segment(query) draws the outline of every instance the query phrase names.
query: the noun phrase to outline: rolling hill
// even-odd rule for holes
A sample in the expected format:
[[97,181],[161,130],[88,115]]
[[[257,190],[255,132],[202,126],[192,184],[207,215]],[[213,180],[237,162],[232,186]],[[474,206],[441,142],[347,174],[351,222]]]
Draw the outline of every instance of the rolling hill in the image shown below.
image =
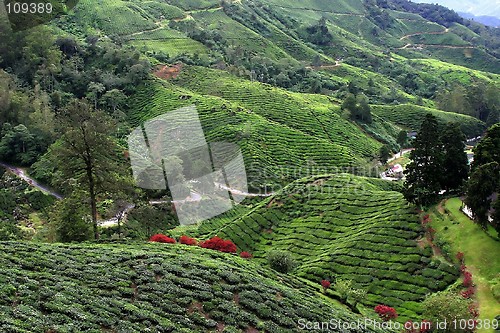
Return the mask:
[[445,289],[458,279],[457,267],[434,258],[432,249],[422,245],[423,229],[415,213],[415,208],[408,205],[392,184],[379,180],[343,174],[332,176],[316,176],[299,180],[286,187],[282,191],[258,204],[253,209],[242,212],[237,216],[215,218],[203,223],[198,230],[203,234],[213,234],[231,239],[242,249],[253,253],[257,258],[264,258],[271,249],[288,250],[300,264],[294,273],[314,283],[323,279],[350,279],[358,286],[367,289],[368,295],[362,303],[369,307],[382,303],[396,307],[402,321],[416,318],[421,311],[419,302],[429,293]]
[[[353,323],[360,318],[341,306],[325,298],[314,288],[308,286],[295,278],[280,275],[255,263],[232,255],[185,245],[170,244],[104,245],[89,244],[67,245],[48,245],[13,242],[2,242],[0,255],[1,279],[2,283],[0,297],[0,329],[4,332],[145,332],[260,332],[298,332],[297,326],[299,322],[320,322],[332,319]],[[368,327],[362,330],[350,329],[342,332],[383,332]]]

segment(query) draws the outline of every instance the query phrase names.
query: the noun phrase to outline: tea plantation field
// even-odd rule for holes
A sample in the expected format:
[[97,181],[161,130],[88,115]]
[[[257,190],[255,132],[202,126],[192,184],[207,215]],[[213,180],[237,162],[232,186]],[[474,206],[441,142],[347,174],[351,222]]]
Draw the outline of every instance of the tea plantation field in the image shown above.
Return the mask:
[[138,126],[143,122],[156,116],[183,106],[196,105],[207,141],[225,141],[237,143],[242,151],[251,186],[255,188],[261,185],[287,182],[313,173],[312,169],[332,172],[338,168],[363,167],[368,159],[376,155],[376,150],[382,145],[354,124],[340,117],[338,105],[326,97],[309,98],[308,95],[293,94],[267,85],[259,84],[262,90],[254,89],[257,84],[223,85],[219,88],[218,83],[211,83],[214,89],[210,95],[188,90],[182,86],[192,87],[197,83],[188,84],[184,76],[183,86],[176,80],[177,85],[158,80],[152,80],[134,96],[132,111],[129,115],[132,126]]
[[[298,332],[297,324],[300,319],[307,321],[324,321],[333,318],[345,321],[354,321],[359,318],[344,308],[331,302],[295,278],[280,275],[253,262],[234,255],[187,245],[158,243],[129,245],[117,244],[89,244],[67,245],[12,242],[1,242],[0,258],[0,332],[259,332]],[[379,332],[369,328],[365,330],[348,330],[342,332]]]
[[380,144],[359,130],[355,124],[340,117],[337,102],[325,96],[321,97],[289,92],[283,89],[277,88],[264,84],[236,78],[226,72],[197,67],[186,67],[174,82],[183,87],[202,94],[217,96],[236,103],[270,120],[310,135],[324,139],[333,143],[338,143],[349,147],[358,155],[369,157],[375,155]]
[[372,107],[373,113],[384,119],[411,130],[418,130],[426,114],[430,113],[437,117],[440,123],[444,123],[455,122],[460,124],[463,132],[468,137],[474,137],[482,134],[485,129],[485,124],[476,118],[470,116],[442,111],[415,105],[406,104],[404,105],[384,105],[386,106],[376,105]]
[[[317,176],[292,183],[281,192],[263,201],[252,210],[230,222],[224,220],[224,225],[211,233],[232,239],[241,249],[251,252],[258,258],[264,258],[271,248],[289,251],[300,264],[294,273],[316,284],[323,279],[334,280],[338,278],[351,279],[355,285],[367,290],[368,294],[363,303],[369,307],[381,303],[395,307],[402,319],[414,319],[421,311],[419,302],[429,293],[444,289],[458,279],[458,270],[450,264],[433,259],[431,247],[420,248],[416,242],[424,233],[413,207],[408,205],[392,183],[344,174],[333,176]],[[206,223],[215,228],[219,223],[216,218]],[[202,224],[201,231],[208,230]]]

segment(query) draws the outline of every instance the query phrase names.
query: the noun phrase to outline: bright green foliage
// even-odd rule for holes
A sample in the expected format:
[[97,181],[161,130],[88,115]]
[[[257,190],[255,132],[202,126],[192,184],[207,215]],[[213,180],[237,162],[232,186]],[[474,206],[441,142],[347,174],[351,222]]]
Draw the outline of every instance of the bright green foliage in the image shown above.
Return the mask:
[[335,283],[335,289],[338,293],[343,302],[345,303],[350,295],[352,290],[352,280],[346,280],[338,279]]
[[475,137],[482,134],[485,128],[484,122],[470,116],[462,115],[449,112],[445,112],[420,106],[405,104],[406,105],[386,106],[377,105],[372,107],[372,112],[381,117],[396,124],[412,130],[418,130],[422,122],[427,114],[430,113],[435,116],[440,124],[453,122],[460,123],[462,130],[467,137]]
[[423,317],[432,322],[435,329],[435,323],[440,322],[442,323],[446,321],[448,325],[446,329],[440,329],[439,332],[466,332],[466,330],[460,330],[460,325],[453,326],[453,321],[459,322],[463,320],[465,322],[476,318],[471,314],[470,308],[473,304],[472,300],[467,299],[463,297],[458,293],[454,293],[450,291],[443,291],[430,296],[425,299],[423,303]]
[[456,269],[446,264],[431,260],[432,252],[429,247],[422,249],[417,246],[416,239],[424,233],[412,206],[408,206],[401,193],[394,192],[394,183],[381,180],[342,174],[335,176],[318,176],[302,179],[287,186],[279,193],[254,206],[251,210],[240,210],[234,218],[226,214],[220,221],[216,218],[203,223],[199,230],[210,233],[199,237],[204,238],[214,235],[230,239],[242,250],[251,252],[257,260],[263,260],[270,250],[289,251],[299,265],[293,273],[316,283],[329,276],[352,280],[353,287],[367,290],[367,296],[359,302],[371,307],[383,303],[396,307],[403,318],[415,318],[420,311],[418,304],[426,294],[445,289],[459,277]]
[[[216,331],[218,326],[232,332],[244,332],[255,326],[266,332],[299,332],[298,325],[299,320],[320,322],[332,318],[353,323],[359,318],[341,307],[318,296],[316,289],[305,284],[292,276],[284,276],[238,256],[179,244],[142,243],[134,245],[104,244],[57,245],[26,243],[2,242],[1,246],[0,263],[2,284],[0,288],[0,331],[5,332],[38,332],[57,331],[100,332],[104,330],[124,332],[144,332],[148,330],[156,332],[203,332]],[[361,331],[357,330],[351,332],[383,332],[372,328]]]

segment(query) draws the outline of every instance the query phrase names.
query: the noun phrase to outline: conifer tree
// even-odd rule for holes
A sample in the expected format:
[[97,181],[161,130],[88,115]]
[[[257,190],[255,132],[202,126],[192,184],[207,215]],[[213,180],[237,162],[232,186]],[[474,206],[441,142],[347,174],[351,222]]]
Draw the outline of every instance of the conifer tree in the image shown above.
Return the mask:
[[469,170],[467,155],[465,151],[465,146],[466,138],[460,128],[459,124],[455,123],[447,124],[441,135],[441,140],[443,155],[442,167],[440,171],[441,175],[441,188],[448,191],[455,191],[460,189],[468,177],[468,168]]
[[440,177],[442,161],[442,153],[440,149],[438,136],[439,130],[439,125],[435,116],[431,114],[427,114],[423,122],[414,142],[414,149],[410,154],[411,163],[407,167],[405,172],[406,178],[403,194],[408,201],[421,205],[426,205],[435,201],[441,189],[440,181]]

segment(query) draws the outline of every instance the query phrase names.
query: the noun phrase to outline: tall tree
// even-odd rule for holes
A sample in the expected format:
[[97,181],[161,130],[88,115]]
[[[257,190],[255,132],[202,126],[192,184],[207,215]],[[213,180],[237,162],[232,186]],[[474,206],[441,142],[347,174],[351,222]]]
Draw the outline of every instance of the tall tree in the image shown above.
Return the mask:
[[403,151],[403,149],[406,144],[408,140],[407,132],[403,130],[402,130],[398,133],[397,140],[398,145],[399,143],[400,149],[400,154],[402,157]]
[[57,117],[60,122],[63,135],[60,140],[50,148],[56,164],[63,178],[76,180],[76,188],[81,187],[85,188],[88,195],[95,240],[99,237],[97,225],[97,201],[98,195],[116,189],[120,182],[120,164],[119,160],[122,155],[111,135],[115,128],[115,125],[111,118],[102,111],[93,109],[86,100],[74,100],[65,108],[58,113]]
[[345,110],[349,111],[351,119],[368,123],[372,123],[371,109],[368,102],[368,98],[364,94],[360,94],[356,96],[350,92],[346,97],[341,107],[344,111]]
[[382,164],[386,164],[390,156],[390,152],[391,153],[389,148],[387,145],[383,145],[379,150],[379,160]]
[[[494,203],[493,200],[494,194],[500,192],[500,123],[489,128],[485,136],[478,145],[474,148],[474,160],[471,171],[472,171],[470,179],[468,183],[467,194],[465,202],[472,211],[475,221],[485,228],[488,223],[488,215],[491,208],[499,206],[498,201],[498,197]],[[493,217],[494,221],[498,215],[494,213]],[[497,230],[500,229],[499,225],[496,224]]]
[[405,172],[406,176],[403,193],[406,199],[417,204],[424,205],[431,203],[436,199],[441,188],[440,183],[440,170],[442,158],[442,153],[440,149],[438,136],[435,134],[439,132],[439,125],[435,116],[431,114],[427,114],[416,137],[414,144],[414,149],[410,154],[411,163],[407,167]]
[[482,165],[476,168],[469,179],[465,203],[471,210],[475,221],[482,227],[486,229],[489,222],[488,218],[488,214],[492,206],[492,196],[495,191],[498,191],[499,184],[500,166],[497,162],[490,162]]
[[465,146],[466,138],[460,128],[460,125],[456,123],[449,123],[445,128],[441,135],[441,141],[443,153],[443,158],[441,172],[441,188],[450,191],[459,190],[467,179],[469,169],[467,155],[465,151]]

